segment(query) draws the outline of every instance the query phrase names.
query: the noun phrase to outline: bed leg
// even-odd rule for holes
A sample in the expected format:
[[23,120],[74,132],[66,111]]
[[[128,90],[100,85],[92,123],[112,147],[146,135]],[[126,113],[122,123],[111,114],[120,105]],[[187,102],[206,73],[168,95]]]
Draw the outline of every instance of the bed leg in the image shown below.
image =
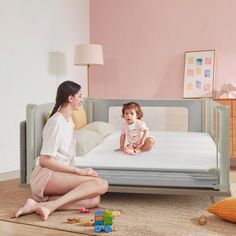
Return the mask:
[[217,202],[226,198],[225,196],[210,196],[211,200],[211,201],[213,204]]

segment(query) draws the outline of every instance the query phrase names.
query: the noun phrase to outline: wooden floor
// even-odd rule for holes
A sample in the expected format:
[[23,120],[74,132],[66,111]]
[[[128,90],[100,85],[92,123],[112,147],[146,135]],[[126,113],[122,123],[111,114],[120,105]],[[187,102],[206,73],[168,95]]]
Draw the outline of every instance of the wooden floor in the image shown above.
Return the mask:
[[30,236],[34,235],[55,236],[73,236],[77,235],[78,236],[82,236],[82,234],[66,232],[57,230],[43,228],[41,227],[32,226],[21,224],[14,223],[8,222],[0,221],[0,235],[3,236]]
[[[24,236],[41,235],[50,236],[54,235],[61,236],[75,236],[73,235],[81,236],[85,234],[72,233],[57,230],[42,228],[43,227],[32,226],[21,224],[14,223],[2,221],[0,219],[0,236],[4,235],[5,236]],[[232,183],[236,183],[236,168],[232,168],[230,174],[230,182]],[[5,178],[1,178],[2,181]],[[0,183],[1,185],[1,181]]]

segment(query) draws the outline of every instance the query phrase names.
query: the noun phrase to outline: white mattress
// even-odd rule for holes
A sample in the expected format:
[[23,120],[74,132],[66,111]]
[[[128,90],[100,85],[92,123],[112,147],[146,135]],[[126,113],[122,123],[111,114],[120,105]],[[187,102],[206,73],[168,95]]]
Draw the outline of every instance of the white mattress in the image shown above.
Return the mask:
[[91,167],[97,169],[135,170],[146,170],[180,172],[198,172],[205,173],[216,168],[216,147],[212,139],[208,133],[192,132],[166,132],[154,131],[150,133],[157,138],[157,143],[151,151],[141,153],[134,156],[127,155],[121,152],[117,152],[113,151],[119,147],[119,139],[120,133],[117,132],[104,138],[103,142],[99,144],[86,155],[77,157],[75,159],[75,165],[79,167]]

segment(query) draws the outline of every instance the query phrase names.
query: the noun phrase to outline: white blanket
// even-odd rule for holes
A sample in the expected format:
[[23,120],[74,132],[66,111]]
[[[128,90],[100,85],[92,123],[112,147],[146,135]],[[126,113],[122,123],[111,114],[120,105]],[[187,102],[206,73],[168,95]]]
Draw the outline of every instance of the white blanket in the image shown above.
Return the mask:
[[212,139],[208,133],[192,132],[164,132],[154,131],[150,133],[157,138],[157,142],[151,151],[140,153],[133,156],[125,154],[122,152],[114,152],[115,149],[119,148],[119,139],[120,133],[117,132],[104,138],[103,142],[97,146],[84,156],[75,157],[75,165],[79,167],[90,167],[98,169],[119,169],[142,170],[151,170],[179,172],[183,171],[188,172],[207,172],[211,169],[216,169],[216,147]]

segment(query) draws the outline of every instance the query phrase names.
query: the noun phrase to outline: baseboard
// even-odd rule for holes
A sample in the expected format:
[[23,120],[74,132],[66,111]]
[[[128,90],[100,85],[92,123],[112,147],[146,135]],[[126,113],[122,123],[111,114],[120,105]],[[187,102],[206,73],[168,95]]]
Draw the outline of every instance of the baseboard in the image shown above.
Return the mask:
[[20,178],[20,170],[15,170],[17,171],[12,171],[1,173],[0,174],[0,181],[8,180],[11,179]]

